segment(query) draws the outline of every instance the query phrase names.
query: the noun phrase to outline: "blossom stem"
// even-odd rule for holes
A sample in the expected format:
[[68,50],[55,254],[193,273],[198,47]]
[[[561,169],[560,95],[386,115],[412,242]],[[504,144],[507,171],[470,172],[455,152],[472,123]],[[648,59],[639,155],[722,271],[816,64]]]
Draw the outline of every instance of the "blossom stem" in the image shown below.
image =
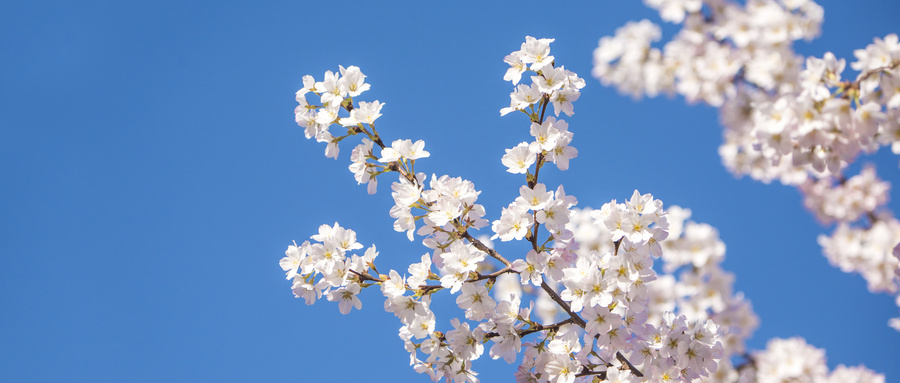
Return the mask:
[[372,277],[372,276],[367,273],[365,274],[360,273],[354,270],[350,269],[348,271],[356,275],[357,275],[360,280],[360,282],[368,281],[379,282],[385,282],[381,279]]
[[[570,318],[560,322],[549,325],[534,324],[532,327],[518,331],[517,335],[521,338],[530,334],[539,332],[547,330],[552,330],[557,329],[564,325],[573,323],[573,320]],[[484,334],[484,339],[489,339],[495,337],[500,336],[500,334],[495,332],[489,332]]]
[[559,305],[570,317],[576,324],[583,328],[586,326],[586,322],[576,313],[572,311],[569,305],[560,297],[558,293],[553,290],[547,283],[546,281],[542,280],[541,284],[541,288],[546,292],[547,292],[551,299]]
[[546,111],[548,103],[549,103],[549,95],[544,94],[543,98],[542,107],[540,119],[537,124],[542,124],[544,120],[545,111]]

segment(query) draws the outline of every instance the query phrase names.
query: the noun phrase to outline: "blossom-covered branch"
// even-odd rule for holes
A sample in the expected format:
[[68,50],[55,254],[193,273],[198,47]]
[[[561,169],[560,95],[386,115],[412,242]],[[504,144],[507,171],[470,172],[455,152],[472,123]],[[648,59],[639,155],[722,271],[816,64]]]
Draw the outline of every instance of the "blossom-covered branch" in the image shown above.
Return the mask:
[[[517,86],[502,114],[520,111],[527,115],[532,139],[507,150],[501,161],[509,173],[526,174],[518,196],[491,222],[484,207],[476,203],[480,192],[464,178],[415,172],[416,161],[430,156],[423,140],[398,139],[385,146],[374,126],[384,103],[352,100],[370,88],[358,67],[340,68],[340,75],[329,71],[321,83],[305,75],[303,89],[297,93],[296,119],[310,137],[326,143],[326,156],[337,158],[341,141],[365,134],[352,151],[350,170],[359,183],[367,183],[369,194],[377,191],[377,178],[396,171],[397,179],[391,186],[394,204],[389,211],[395,231],[405,232],[409,241],[419,238],[429,251],[410,260],[407,270],[378,272],[376,246],[362,247],[354,231],[337,225],[322,225],[309,241],[290,245],[280,263],[295,295],[311,305],[323,297],[336,303],[343,314],[363,307],[358,295],[365,288],[378,286],[384,298],[383,308],[401,321],[398,333],[408,354],[411,367],[435,381],[478,382],[472,363],[485,354],[512,364],[523,354],[515,377],[521,382],[566,382],[600,380],[615,382],[657,382],[723,381],[745,374],[729,365],[731,356],[744,354],[744,341],[758,324],[748,302],[730,290],[734,278],[717,267],[724,256],[724,247],[709,227],[683,222],[689,214],[678,207],[667,209],[654,196],[636,191],[623,204],[613,200],[597,210],[576,210],[577,200],[560,185],[554,188],[540,182],[539,171],[545,163],[553,163],[563,172],[578,152],[570,145],[574,135],[559,114],[571,115],[585,81],[557,64],[549,49],[553,40],[527,37],[521,48],[504,59],[511,67],[503,78]],[[461,315],[440,322],[431,307],[433,294],[453,294]],[[521,251],[494,251],[491,240],[523,242]],[[654,260],[661,258],[669,274],[687,263],[693,266],[676,277],[654,271]],[[490,224],[493,237],[472,234]],[[336,124],[347,132],[335,137],[329,130]],[[305,101],[310,92],[320,98],[316,106]],[[527,72],[532,84],[519,83]],[[553,116],[546,112],[553,103]]]
[[[888,186],[869,165],[845,187],[847,167],[862,154],[875,152],[879,147],[890,146],[895,154],[900,154],[900,43],[896,34],[890,34],[853,53],[857,60],[849,64],[857,76],[843,79],[846,61],[827,51],[822,58],[798,56],[791,43],[801,39],[810,40],[818,35],[825,11],[812,0],[751,0],[744,2],[724,0],[645,0],[646,4],[658,10],[664,21],[682,24],[681,30],[660,49],[651,45],[662,38],[659,27],[649,21],[631,22],[616,30],[615,36],[602,38],[594,53],[594,77],[635,97],[678,93],[691,102],[703,102],[719,108],[725,139],[719,150],[724,165],[737,176],[746,175],[766,183],[776,180],[798,187],[806,196],[805,205],[825,223],[838,222],[838,226],[831,236],[821,235],[818,240],[830,262],[846,272],[858,272],[867,279],[871,291],[895,294],[900,307],[900,250],[893,252],[900,242],[900,223],[886,207]],[[900,317],[889,322],[900,332]]]

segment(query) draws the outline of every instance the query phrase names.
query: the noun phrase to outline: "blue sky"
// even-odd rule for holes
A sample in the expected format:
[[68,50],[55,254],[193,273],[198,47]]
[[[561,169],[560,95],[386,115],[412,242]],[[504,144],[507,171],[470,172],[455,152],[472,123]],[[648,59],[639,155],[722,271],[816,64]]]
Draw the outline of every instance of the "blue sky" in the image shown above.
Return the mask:
[[[693,210],[693,219],[717,227],[728,248],[724,267],[737,275],[736,287],[751,300],[762,322],[749,346],[760,350],[771,337],[804,336],[810,344],[827,349],[829,366],[864,364],[898,382],[900,335],[885,325],[898,311],[889,296],[868,294],[863,278],[830,267],[814,239],[825,231],[802,206],[800,194],[792,188],[733,178],[722,166],[716,151],[722,136],[714,108],[685,105],[683,98],[634,101],[590,78],[591,56],[598,40],[629,20],[659,18],[638,2],[567,2],[564,7],[545,2],[340,2],[77,2],[29,1],[0,4],[0,328],[0,381],[105,381],[426,381],[412,370],[397,334],[398,320],[384,311],[378,291],[363,293],[363,311],[344,316],[327,300],[310,307],[293,297],[277,263],[291,240],[304,241],[320,224],[336,222],[358,231],[360,243],[378,245],[382,267],[403,268],[426,251],[391,229],[389,184],[383,183],[379,194],[369,197],[348,171],[350,145],[337,161],[323,157],[324,146],[305,139],[293,121],[294,95],[305,73],[320,78],[340,65],[359,65],[373,87],[363,99],[386,102],[378,130],[387,139],[424,139],[431,158],[419,162],[418,171],[464,177],[474,182],[491,220],[516,196],[523,177],[506,173],[499,160],[504,149],[528,139],[528,123],[514,114],[501,118],[498,111],[509,101],[503,56],[518,48],[526,35],[557,38],[551,46],[557,62],[588,80],[569,125],[580,153],[568,172],[542,171],[543,182],[562,185],[586,207],[629,197],[634,189]],[[820,39],[797,46],[801,53],[820,56],[827,50],[850,60],[853,51],[898,30],[899,3],[887,0],[821,1],[827,16]],[[484,358],[474,364],[484,381],[508,381],[515,366]],[[900,186],[896,157],[886,149],[864,160],[876,163],[882,177]],[[446,328],[454,310],[437,311]]]

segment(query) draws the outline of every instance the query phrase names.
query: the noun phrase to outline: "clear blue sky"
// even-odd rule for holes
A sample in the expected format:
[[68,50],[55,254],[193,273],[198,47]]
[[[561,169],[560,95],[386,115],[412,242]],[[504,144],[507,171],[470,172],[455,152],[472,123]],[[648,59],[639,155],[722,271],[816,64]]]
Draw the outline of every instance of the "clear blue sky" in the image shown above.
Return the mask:
[[[317,77],[342,65],[359,65],[373,86],[363,99],[386,102],[379,128],[385,139],[424,139],[432,157],[417,164],[418,170],[464,177],[474,182],[491,220],[514,198],[523,177],[506,173],[499,160],[504,149],[528,139],[528,125],[520,115],[499,116],[512,88],[503,80],[505,55],[518,48],[526,35],[557,38],[551,46],[557,62],[588,80],[569,125],[580,153],[568,172],[541,172],[547,184],[561,184],[586,207],[629,197],[634,189],[693,210],[695,220],[716,226],[728,247],[725,268],[737,274],[736,288],[751,299],[762,323],[749,345],[759,350],[770,337],[804,336],[814,346],[826,348],[829,366],[864,364],[900,382],[900,335],[886,326],[887,319],[900,314],[889,296],[868,294],[863,279],[830,267],[815,241],[825,231],[802,207],[800,194],[792,188],[734,179],[721,165],[716,151],[722,136],[715,109],[664,98],[633,102],[590,78],[591,56],[598,40],[629,20],[659,18],[638,2],[569,2],[555,9],[550,2],[239,2],[25,1],[0,4],[0,338],[0,381],[107,381],[425,381],[427,377],[413,373],[397,333],[399,322],[383,309],[378,291],[363,293],[363,311],[344,316],[327,300],[310,307],[293,297],[277,263],[291,240],[305,240],[320,224],[337,222],[358,232],[361,244],[377,244],[384,267],[401,268],[426,251],[391,229],[389,183],[383,182],[379,194],[369,197],[348,171],[350,145],[343,147],[340,160],[324,159],[322,145],[306,140],[293,121],[294,95],[305,73]],[[845,59],[877,37],[899,32],[900,3],[888,0],[821,0],[827,14],[821,39],[797,47],[802,53],[820,56],[828,50]],[[484,358],[474,364],[484,381],[509,381],[515,366]],[[884,150],[868,158],[894,186],[900,185],[896,156]],[[454,310],[437,308],[445,329]]]

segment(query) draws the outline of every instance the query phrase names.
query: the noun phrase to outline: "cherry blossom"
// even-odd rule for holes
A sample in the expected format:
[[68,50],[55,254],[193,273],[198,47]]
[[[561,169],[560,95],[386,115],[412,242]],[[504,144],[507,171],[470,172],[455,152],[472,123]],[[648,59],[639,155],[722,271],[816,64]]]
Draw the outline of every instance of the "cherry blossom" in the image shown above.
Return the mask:
[[[601,38],[595,51],[593,75],[603,83],[633,97],[680,94],[689,102],[703,102],[719,108],[724,140],[718,152],[730,172],[768,183],[774,180],[798,187],[806,196],[805,205],[824,223],[838,222],[836,232],[818,239],[827,258],[846,272],[858,272],[866,278],[872,291],[898,293],[897,266],[884,248],[900,243],[900,234],[889,229],[897,221],[885,207],[889,188],[868,165],[857,175],[847,174],[850,165],[860,157],[888,145],[900,155],[900,101],[897,70],[900,65],[900,46],[896,33],[874,38],[872,45],[854,51],[855,60],[848,66],[859,73],[845,73],[848,61],[828,51],[821,57],[804,57],[793,51],[792,42],[818,36],[824,13],[822,7],[810,0],[757,0],[745,1],[645,0],[646,4],[659,12],[663,20],[682,25],[679,31],[660,48],[653,46],[662,38],[660,28],[647,20],[631,22],[616,30],[614,36]],[[867,245],[870,237],[887,244],[873,248]],[[866,256],[850,256],[860,248],[865,248]]]
[[[343,314],[362,309],[361,290],[378,286],[385,310],[398,318],[398,335],[413,369],[434,381],[479,382],[472,362],[486,355],[514,364],[523,355],[516,376],[517,381],[550,382],[600,381],[619,382],[737,381],[741,377],[792,376],[797,367],[813,369],[816,379],[883,379],[864,367],[839,368],[829,376],[818,352],[798,343],[770,343],[770,350],[748,354],[744,345],[759,323],[747,298],[733,291],[734,275],[720,268],[725,248],[713,226],[688,221],[690,210],[665,206],[651,194],[634,190],[625,202],[610,201],[597,210],[575,208],[578,199],[566,193],[563,185],[549,186],[539,180],[539,170],[549,161],[563,171],[578,152],[570,145],[574,136],[565,121],[545,114],[549,103],[569,117],[584,81],[557,64],[549,49],[553,39],[526,38],[520,49],[503,59],[511,66],[503,78],[517,85],[510,108],[528,115],[528,133],[535,141],[519,143],[500,160],[508,173],[524,175],[517,195],[493,222],[484,217],[498,214],[477,203],[481,191],[465,178],[416,172],[417,161],[430,157],[423,140],[397,139],[387,146],[373,126],[383,103],[354,100],[371,88],[355,65],[325,74],[323,82],[304,75],[302,88],[297,94],[296,120],[308,137],[327,144],[326,156],[337,158],[342,140],[361,135],[351,154],[350,172],[374,194],[377,177],[390,172],[398,176],[391,186],[393,228],[412,240],[420,239],[428,252],[411,258],[404,272],[385,268],[379,273],[378,250],[358,243],[356,231],[337,225],[321,225],[310,241],[289,245],[279,265],[292,283],[293,294],[311,305],[324,296]],[[889,240],[895,229],[887,217],[876,220],[863,243],[898,260]],[[666,10],[667,18],[691,20],[696,7],[695,1],[654,1],[649,4]],[[881,204],[883,193],[863,191],[853,199],[845,199],[844,213],[826,212],[834,217]],[[431,307],[434,294],[449,294],[462,314],[448,319],[439,317]],[[719,82],[709,77],[695,79],[696,96],[710,99]],[[866,273],[878,273],[883,282],[892,280],[890,261],[872,262]],[[502,242],[518,241],[528,250],[500,253],[489,240],[499,238]],[[845,246],[831,244],[838,259],[855,259]],[[879,184],[873,175],[854,180],[851,186]],[[635,27],[631,34],[654,34],[644,26]],[[321,107],[306,101],[309,94],[319,95]],[[831,198],[825,192],[811,195],[810,200]],[[782,33],[803,35],[810,26]],[[769,39],[787,39],[771,29]],[[493,236],[477,232],[490,224]],[[829,78],[829,63],[820,77]],[[723,63],[712,61],[702,65],[714,67]],[[797,1],[793,9],[802,9],[805,3]],[[331,133],[334,124],[345,132]],[[793,359],[782,357],[794,349]],[[532,85],[518,83],[530,77]]]

